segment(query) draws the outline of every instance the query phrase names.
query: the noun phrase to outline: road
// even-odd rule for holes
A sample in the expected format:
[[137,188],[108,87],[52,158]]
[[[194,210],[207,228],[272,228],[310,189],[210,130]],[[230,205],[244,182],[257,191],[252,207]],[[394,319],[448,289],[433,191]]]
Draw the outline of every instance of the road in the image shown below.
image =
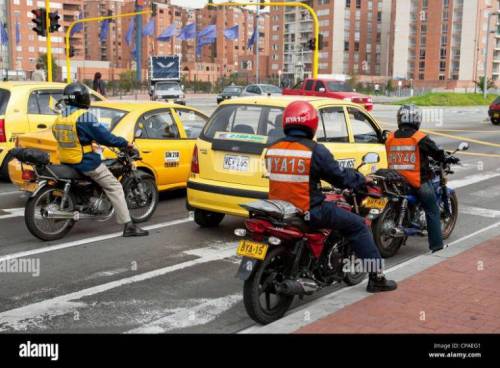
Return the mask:
[[[233,229],[243,224],[241,219],[227,217],[218,229],[200,229],[194,224],[185,208],[185,191],[162,193],[157,213],[147,225],[151,232],[149,238],[127,239],[120,237],[121,228],[112,222],[79,222],[67,237],[60,241],[43,243],[33,238],[25,228],[22,209],[27,198],[8,183],[0,183],[0,265],[3,269],[0,287],[0,332],[145,333],[179,332],[188,333],[230,333],[240,331],[255,325],[246,314],[242,302],[242,283],[234,277],[238,266],[238,258],[234,255],[236,246]],[[499,145],[491,146],[472,143],[469,154],[462,156],[463,162],[451,179],[450,186],[457,188],[460,205],[460,215],[456,229],[449,241],[453,241],[500,221],[500,169],[498,164],[500,156],[500,130],[485,121],[486,108],[464,108],[460,109],[446,109],[430,114],[435,118],[424,124],[424,128],[437,129],[440,133],[460,136]],[[411,239],[396,256],[385,263],[390,267],[428,251],[425,239]],[[374,114],[389,130],[394,128],[396,106],[377,105]],[[29,272],[6,272],[7,263],[23,258],[32,267]],[[216,107],[212,99],[201,98],[191,101],[193,105],[209,113]],[[449,149],[456,147],[459,140],[446,136],[437,136],[438,143]],[[319,294],[304,299],[303,304],[342,286],[334,286]]]

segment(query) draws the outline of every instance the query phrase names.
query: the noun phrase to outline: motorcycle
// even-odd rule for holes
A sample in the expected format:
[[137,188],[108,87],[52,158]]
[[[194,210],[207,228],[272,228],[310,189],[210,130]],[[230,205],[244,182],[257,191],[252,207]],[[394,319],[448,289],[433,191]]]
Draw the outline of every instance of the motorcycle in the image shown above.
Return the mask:
[[[245,228],[235,229],[234,234],[241,238],[237,251],[238,256],[243,256],[237,275],[244,282],[243,291],[244,305],[249,316],[255,321],[261,324],[268,324],[281,318],[290,307],[295,297],[303,298],[335,283],[344,282],[349,285],[356,285],[364,279],[366,273],[358,268],[352,268],[348,261],[356,259],[349,242],[336,230],[311,230],[306,221],[308,214],[304,214],[289,202],[277,200],[258,200],[241,206],[249,211],[249,217],[245,222]],[[361,210],[360,203],[364,200],[351,190],[328,190],[325,200],[335,202],[338,207],[348,211],[357,213]],[[368,153],[363,159],[362,165],[380,162],[377,153]],[[379,198],[382,193],[366,191],[361,196],[373,196]],[[367,211],[367,221],[369,221],[370,210]]]
[[[33,167],[33,171],[23,170],[23,179],[37,183],[37,188],[28,199],[25,209],[25,223],[30,233],[41,240],[48,241],[61,239],[69,232],[77,221],[90,219],[105,222],[114,216],[114,210],[112,204],[103,191],[97,184],[68,165],[51,165],[48,153],[32,149],[15,149],[12,154],[22,163],[28,164]],[[102,161],[115,177],[119,179],[122,185],[132,221],[136,223],[144,222],[151,218],[157,207],[159,196],[154,178],[150,175],[137,170],[134,162],[142,159],[137,149],[122,149],[118,151],[110,148],[116,154],[116,158]]]
[[[386,175],[373,175],[374,179],[382,190],[385,204],[382,212],[372,225],[373,236],[381,254],[385,258],[394,256],[409,237],[418,236],[427,236],[427,226],[425,212],[413,190],[401,176],[397,178],[398,174],[392,173],[391,178]],[[441,163],[430,159],[430,165],[433,175],[431,181],[435,191],[441,214],[441,224],[443,239],[447,239],[452,233],[457,222],[458,214],[458,199],[454,189],[447,187],[447,176],[454,173],[449,162]],[[454,152],[446,152],[447,156],[453,156],[456,152],[468,150],[469,144],[463,141]]]

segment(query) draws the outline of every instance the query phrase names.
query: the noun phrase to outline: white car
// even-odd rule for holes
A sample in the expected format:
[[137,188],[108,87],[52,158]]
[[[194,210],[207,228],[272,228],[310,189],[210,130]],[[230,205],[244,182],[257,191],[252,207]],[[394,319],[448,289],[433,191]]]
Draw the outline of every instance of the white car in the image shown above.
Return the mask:
[[267,84],[251,84],[247,86],[246,86],[243,91],[241,95],[242,96],[266,96],[264,95],[273,96],[281,96],[282,92],[281,88],[278,87],[273,85]]

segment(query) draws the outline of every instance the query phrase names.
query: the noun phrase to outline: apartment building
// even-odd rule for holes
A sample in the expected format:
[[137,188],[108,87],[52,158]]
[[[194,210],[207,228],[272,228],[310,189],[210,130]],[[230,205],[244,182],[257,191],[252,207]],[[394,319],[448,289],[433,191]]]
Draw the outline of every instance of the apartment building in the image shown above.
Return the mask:
[[[9,42],[8,46],[3,46],[4,51],[3,55],[9,70],[21,70],[27,72],[28,76],[35,68],[36,60],[39,55],[47,52],[46,42],[46,38],[39,36],[32,30],[33,26],[31,10],[38,8],[45,8],[45,1],[27,0],[15,0],[5,1],[0,2],[0,8],[5,16],[2,22],[7,23]],[[52,50],[54,58],[63,62],[65,55],[65,31],[69,24],[78,18],[83,9],[82,0],[51,0],[51,11],[57,11],[61,18],[59,22],[61,25],[59,32],[51,34]],[[84,58],[85,54],[83,34],[74,34],[71,40],[76,52],[75,60],[80,60]]]
[[[484,64],[486,52],[487,37],[489,37],[489,47],[488,74],[498,80],[500,73],[500,39],[496,32],[497,17],[489,17],[490,12],[497,12],[499,8],[498,0],[412,0],[402,1],[394,0],[392,5],[394,14],[391,35],[391,61],[389,65],[390,74],[393,78],[411,80],[416,87],[420,86],[440,88],[470,88],[475,87],[473,81],[484,75]],[[488,20],[490,20],[490,30],[495,33],[487,34]]]

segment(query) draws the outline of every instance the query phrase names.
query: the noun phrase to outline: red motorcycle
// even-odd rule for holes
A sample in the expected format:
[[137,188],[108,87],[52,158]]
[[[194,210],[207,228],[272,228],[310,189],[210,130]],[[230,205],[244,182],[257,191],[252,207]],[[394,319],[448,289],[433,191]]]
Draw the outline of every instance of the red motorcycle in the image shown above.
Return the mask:
[[[311,230],[303,216],[295,206],[288,202],[276,200],[259,200],[242,206],[249,211],[249,218],[245,222],[245,228],[235,229],[235,235],[244,238],[240,241],[237,252],[242,258],[237,276],[244,281],[243,297],[246,310],[250,317],[258,323],[267,324],[280,319],[290,307],[295,296],[303,297],[335,283],[344,282],[349,285],[359,284],[364,278],[366,273],[353,267],[355,256],[349,242],[335,230]],[[334,190],[327,193],[326,200],[333,202],[342,209],[362,215],[369,226],[371,221],[379,212],[365,206],[367,198],[379,199],[382,195],[381,191],[375,187],[363,193],[358,193],[348,190]],[[378,155],[369,153],[364,158],[361,166],[379,161]]]

